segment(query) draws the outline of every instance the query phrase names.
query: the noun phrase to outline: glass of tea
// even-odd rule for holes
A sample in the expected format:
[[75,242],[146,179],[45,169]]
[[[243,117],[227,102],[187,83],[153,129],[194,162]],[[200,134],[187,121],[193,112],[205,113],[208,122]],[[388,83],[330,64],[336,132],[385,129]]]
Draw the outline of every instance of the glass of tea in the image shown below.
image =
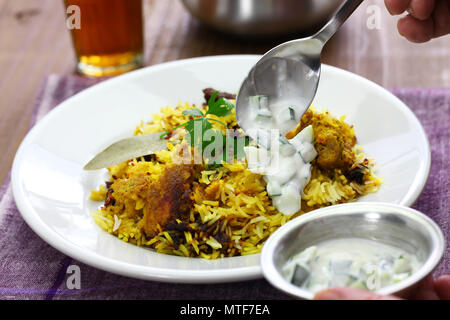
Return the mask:
[[76,70],[83,75],[96,77],[103,76],[113,76],[141,67],[143,60],[143,31],[142,0],[65,0],[67,17],[66,24],[71,31],[72,38],[78,61]]

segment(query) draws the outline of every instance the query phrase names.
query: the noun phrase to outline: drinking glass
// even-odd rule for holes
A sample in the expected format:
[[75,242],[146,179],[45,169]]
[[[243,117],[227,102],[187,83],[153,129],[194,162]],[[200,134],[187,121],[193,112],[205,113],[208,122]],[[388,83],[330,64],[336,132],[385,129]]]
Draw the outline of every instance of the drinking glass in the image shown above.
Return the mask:
[[66,25],[71,31],[73,43],[77,58],[77,72],[83,75],[96,77],[103,76],[113,76],[141,67],[143,60],[143,31],[142,0],[65,0],[66,10]]

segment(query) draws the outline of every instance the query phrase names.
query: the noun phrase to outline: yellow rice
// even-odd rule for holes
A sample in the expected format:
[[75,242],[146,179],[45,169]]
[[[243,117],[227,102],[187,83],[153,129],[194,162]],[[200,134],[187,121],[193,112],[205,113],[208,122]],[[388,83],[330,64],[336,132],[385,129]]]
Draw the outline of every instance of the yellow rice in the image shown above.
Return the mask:
[[[224,164],[218,168],[204,167],[195,178],[198,186],[193,188],[193,204],[188,221],[177,220],[177,223],[189,222],[189,230],[181,231],[169,231],[163,230],[157,235],[151,238],[146,236],[142,227],[142,209],[145,205],[144,200],[131,188],[126,200],[133,209],[125,210],[119,205],[101,206],[93,215],[95,221],[102,229],[127,242],[140,246],[149,247],[161,253],[190,257],[197,257],[211,259],[259,253],[266,239],[278,228],[293,218],[314,209],[339,203],[353,201],[362,195],[375,192],[382,181],[372,171],[374,164],[372,160],[367,160],[359,146],[355,146],[354,151],[357,161],[361,163],[369,161],[365,185],[360,185],[350,181],[337,169],[332,178],[322,173],[313,161],[312,177],[302,196],[302,211],[292,216],[284,215],[276,210],[266,192],[266,184],[262,176],[248,171],[245,163]],[[108,168],[111,182],[120,179],[125,179],[134,175],[147,175],[154,179],[158,179],[165,167],[172,162],[172,154],[178,150],[173,143],[174,136],[168,142],[168,149],[157,153],[155,161],[137,161],[143,159],[136,159]],[[166,131],[189,120],[181,111],[195,107],[188,104],[179,104],[177,108],[168,107],[161,109],[161,113],[153,115],[153,121],[146,123],[142,121],[133,134],[138,135]],[[91,192],[91,201],[105,201],[107,188],[103,185]],[[231,128],[237,124],[233,113],[219,119]],[[213,123],[213,128],[224,130],[219,124]],[[210,195],[207,199],[204,193],[207,188]],[[326,117],[332,118],[327,112]],[[225,237],[227,241],[221,241]]]

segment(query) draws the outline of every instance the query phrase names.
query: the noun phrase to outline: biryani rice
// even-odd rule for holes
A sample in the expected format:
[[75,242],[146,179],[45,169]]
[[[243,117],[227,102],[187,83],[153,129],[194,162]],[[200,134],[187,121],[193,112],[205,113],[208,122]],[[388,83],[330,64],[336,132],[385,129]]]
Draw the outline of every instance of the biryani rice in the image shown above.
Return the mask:
[[[364,164],[365,172],[365,184],[361,185],[348,179],[340,170],[336,169],[333,175],[324,172],[313,163],[311,180],[305,188],[302,198],[302,211],[292,216],[285,215],[277,211],[266,191],[266,183],[262,176],[248,171],[245,163],[224,164],[216,168],[202,164],[196,172],[191,195],[193,203],[189,216],[185,222],[179,219],[174,223],[179,225],[169,231],[160,226],[160,231],[155,237],[148,237],[143,230],[143,211],[145,201],[137,188],[130,187],[124,199],[116,199],[114,204],[102,206],[93,215],[95,221],[102,229],[124,241],[140,246],[152,248],[158,252],[173,255],[211,259],[259,253],[266,239],[278,228],[290,220],[304,213],[314,209],[334,204],[353,201],[360,196],[376,191],[382,181],[373,172],[374,163],[366,158],[359,146],[355,146],[353,150],[356,159],[355,164]],[[174,153],[179,152],[174,137],[168,140],[168,150],[158,152],[151,162],[143,158],[131,160],[109,168],[110,182],[141,176],[157,181],[167,166],[172,164]],[[161,109],[161,113],[153,115],[153,121],[146,123],[142,122],[135,130],[134,135],[146,134],[167,131],[187,121],[188,116],[182,114],[183,110],[196,107],[187,103],[180,104],[175,108],[168,107]],[[92,190],[91,199],[97,201],[103,201],[107,198],[108,188],[103,185],[97,190]],[[237,125],[234,113],[219,119],[231,128]],[[345,120],[334,118],[327,113],[314,112],[314,115],[332,123]],[[215,129],[223,130],[219,123],[212,123]],[[348,134],[354,135],[353,128],[347,125]]]

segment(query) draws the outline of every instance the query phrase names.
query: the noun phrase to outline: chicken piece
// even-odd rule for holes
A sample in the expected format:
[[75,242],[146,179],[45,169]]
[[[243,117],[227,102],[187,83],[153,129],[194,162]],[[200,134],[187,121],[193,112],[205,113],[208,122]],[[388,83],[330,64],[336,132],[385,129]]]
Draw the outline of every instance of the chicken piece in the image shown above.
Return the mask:
[[332,118],[327,117],[323,114],[314,113],[309,109],[302,118],[298,127],[287,135],[288,138],[292,138],[307,126],[312,124],[314,131],[314,147],[318,153],[317,160],[317,165],[322,169],[327,170],[338,169],[349,170],[355,161],[355,156],[352,149],[356,142],[356,138],[353,133],[352,127],[342,121]]
[[156,181],[151,184],[146,196],[146,203],[144,207],[143,226],[145,233],[148,237],[153,237],[164,229],[164,226],[178,218],[181,220],[189,215],[192,205],[191,194],[192,184],[194,177],[194,170],[192,165],[172,165],[165,168],[163,175]]
[[145,195],[148,191],[152,183],[152,179],[148,176],[144,175],[137,175],[130,178],[118,179],[112,183],[108,183],[107,195],[104,206],[106,208],[110,206],[116,206],[120,207],[121,211],[130,217],[138,217],[140,212],[140,211],[136,209],[136,199],[145,197]]
[[326,136],[322,135],[319,136],[322,143],[315,143],[316,151],[318,152],[317,163],[321,168],[326,169],[331,169],[337,165],[340,159],[340,154],[342,153],[342,149],[336,137],[331,134]]
[[318,153],[317,162],[318,166],[322,168],[327,170],[337,168],[348,170],[353,164],[355,160],[352,150],[352,145],[348,144],[337,136],[335,131],[330,130],[323,132],[319,135],[317,141],[316,139],[315,147]]

